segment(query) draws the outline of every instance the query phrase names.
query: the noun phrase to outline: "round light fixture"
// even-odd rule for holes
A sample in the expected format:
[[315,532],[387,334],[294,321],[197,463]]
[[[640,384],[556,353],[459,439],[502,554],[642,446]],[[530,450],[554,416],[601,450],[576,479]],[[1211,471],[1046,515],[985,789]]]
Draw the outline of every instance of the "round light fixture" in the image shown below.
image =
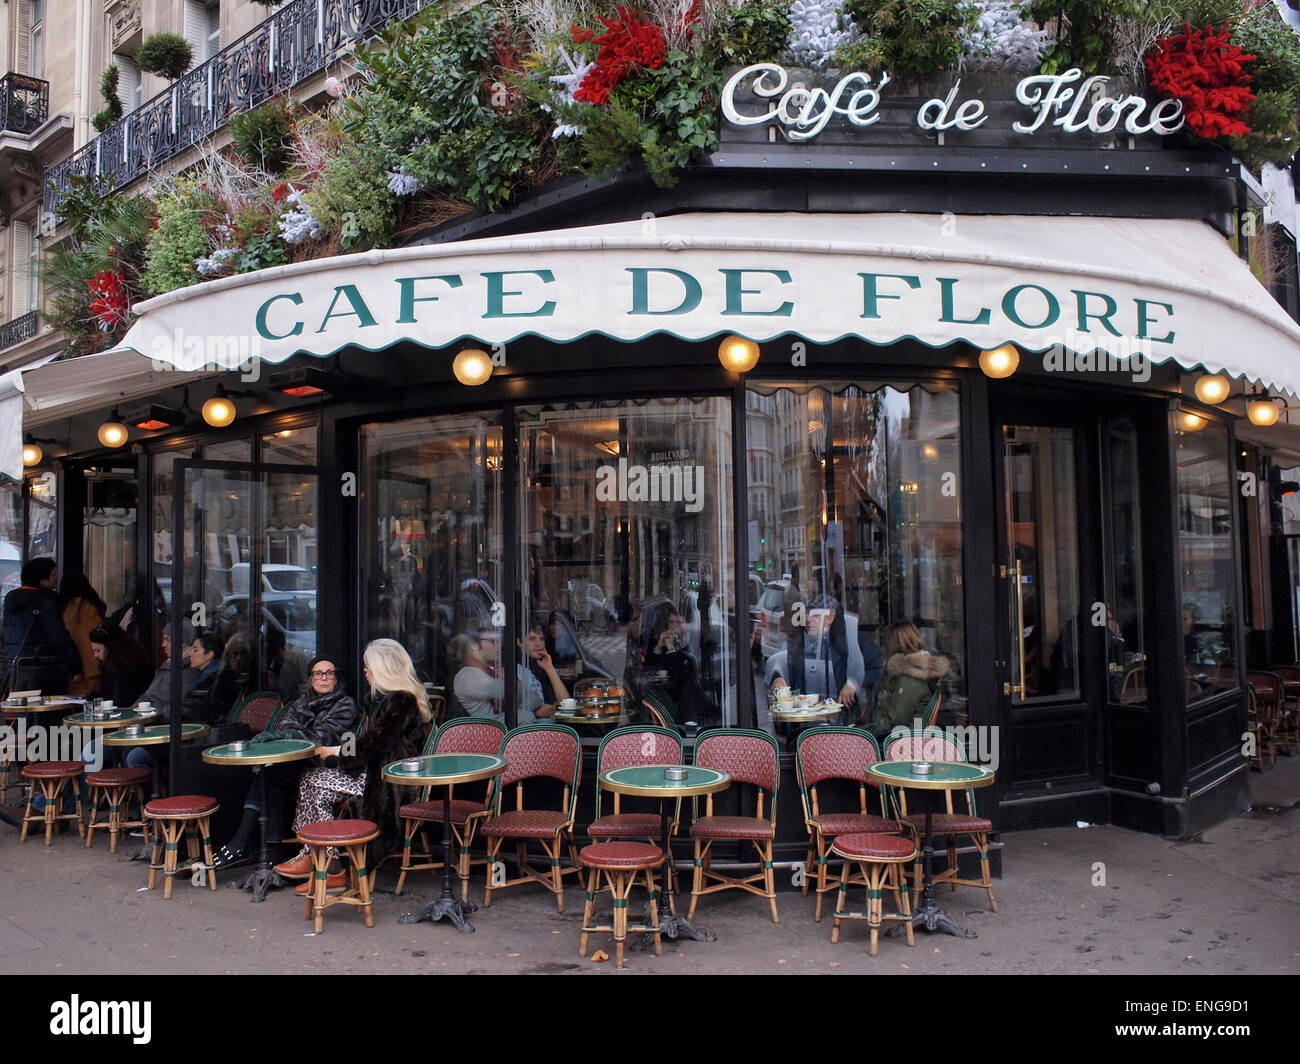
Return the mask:
[[333,98],[338,98],[342,93],[344,88],[344,84],[342,80],[335,76],[330,76],[325,79],[324,88],[327,94]]
[[128,440],[128,431],[126,426],[116,419],[116,411],[112,416],[98,427],[97,436],[99,443],[106,448],[121,448]]
[[1254,426],[1267,427],[1277,424],[1281,411],[1274,398],[1258,395],[1247,404],[1247,418]]
[[1193,433],[1204,429],[1209,423],[1207,419],[1189,411],[1181,410],[1177,414],[1177,422],[1179,430],[1184,433]]
[[236,419],[236,409],[232,400],[224,394],[220,393],[206,400],[201,409],[201,415],[206,423],[215,428],[222,428],[228,426]]
[[758,343],[733,334],[724,338],[718,349],[718,357],[723,367],[734,373],[742,374],[751,371],[758,362],[760,351]]
[[39,444],[31,441],[24,442],[22,450],[22,458],[24,466],[29,467],[36,466],[42,461],[43,455],[43,451]]
[[1212,375],[1204,375],[1198,378],[1194,386],[1194,392],[1198,400],[1208,405],[1216,405],[1221,403],[1228,397],[1231,387],[1229,379],[1220,373]]
[[461,384],[471,387],[479,386],[487,382],[492,373],[492,362],[487,352],[476,348],[468,348],[459,352],[454,358],[452,367],[455,377]]
[[1020,359],[1018,350],[1014,344],[1008,342],[994,349],[981,351],[979,358],[979,366],[986,376],[992,379],[1006,379],[1015,373],[1018,367]]

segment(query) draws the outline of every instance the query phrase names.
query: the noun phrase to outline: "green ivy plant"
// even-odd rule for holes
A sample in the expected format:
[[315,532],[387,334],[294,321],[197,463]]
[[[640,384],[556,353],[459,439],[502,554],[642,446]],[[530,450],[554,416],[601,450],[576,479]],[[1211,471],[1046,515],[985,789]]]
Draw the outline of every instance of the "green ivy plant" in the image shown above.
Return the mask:
[[159,295],[201,280],[195,265],[196,259],[207,254],[209,243],[205,218],[214,205],[200,193],[192,179],[182,178],[177,180],[172,190],[158,197],[155,204],[157,224],[149,238],[144,257],[145,266],[141,276],[142,286],[149,295]]
[[750,0],[737,6],[727,5],[718,15],[708,47],[709,53],[725,66],[745,66],[758,62],[775,62],[786,50],[791,31],[788,5],[780,0]]
[[974,25],[977,15],[974,5],[960,0],[845,0],[843,10],[852,17],[865,38],[857,50],[842,49],[846,54],[837,53],[836,64],[844,68],[887,72],[896,77],[922,78],[956,67],[961,55],[961,29]]
[[396,220],[396,204],[387,187],[387,176],[380,154],[363,144],[353,144],[331,158],[313,186],[304,197],[312,215],[326,231],[339,234],[343,250],[351,252],[377,246],[389,246]]
[[273,102],[232,118],[228,126],[235,149],[239,155],[271,175],[281,175],[291,162],[291,149],[294,130],[294,118],[289,108],[284,102]]
[[1055,40],[1043,53],[1039,71],[1046,74],[1061,73],[1073,67],[1080,68],[1084,76],[1100,73],[1111,73],[1117,38],[1127,24],[1142,18],[1144,5],[1137,0],[1029,0],[1021,9],[1023,15],[1042,25],[1054,27]]

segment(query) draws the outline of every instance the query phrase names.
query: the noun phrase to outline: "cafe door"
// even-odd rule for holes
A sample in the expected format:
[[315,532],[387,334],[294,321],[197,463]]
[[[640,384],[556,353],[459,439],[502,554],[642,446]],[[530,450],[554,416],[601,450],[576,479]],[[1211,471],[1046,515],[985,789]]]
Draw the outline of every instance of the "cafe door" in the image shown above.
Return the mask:
[[175,462],[174,544],[175,616],[172,639],[177,640],[175,624],[179,622],[182,640],[200,628],[216,631],[226,642],[226,660],[234,675],[233,689],[242,697],[257,691],[275,692],[288,703],[306,681],[306,668],[317,649],[317,544],[318,476],[315,467],[187,460]]
[[[1024,408],[994,410],[995,472],[998,504],[997,541],[998,693],[1002,726],[1000,776],[1004,808],[1022,798],[1041,805],[1043,799],[1097,791],[1103,781],[1101,728],[1106,700],[1106,633],[1114,633],[1119,623],[1106,603],[1100,560],[1100,490],[1096,452],[1097,426],[1084,419],[1027,416]],[[1071,814],[1054,802],[1045,822],[1061,822]]]

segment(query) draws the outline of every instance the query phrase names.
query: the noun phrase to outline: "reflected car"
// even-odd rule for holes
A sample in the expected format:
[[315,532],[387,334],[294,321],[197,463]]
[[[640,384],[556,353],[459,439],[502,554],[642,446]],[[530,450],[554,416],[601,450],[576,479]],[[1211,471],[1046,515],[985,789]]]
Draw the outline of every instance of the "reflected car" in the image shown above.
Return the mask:
[[789,583],[787,578],[768,582],[759,601],[756,620],[759,626],[762,657],[764,661],[779,651],[785,650],[786,646],[787,634],[783,627],[784,605],[784,596]]
[[[317,642],[317,614],[315,593],[291,592],[266,592],[262,597],[263,622],[267,627],[277,629],[284,635],[286,644],[299,650],[309,659],[315,657]],[[239,594],[223,597],[216,624],[225,639],[237,631],[248,631],[248,595]]]
[[[308,594],[314,597],[317,587],[316,574],[310,570],[300,566],[277,563],[266,563],[261,566],[261,578],[264,593],[273,592]],[[230,572],[232,592],[236,594],[248,594],[250,563],[242,562],[233,565]]]

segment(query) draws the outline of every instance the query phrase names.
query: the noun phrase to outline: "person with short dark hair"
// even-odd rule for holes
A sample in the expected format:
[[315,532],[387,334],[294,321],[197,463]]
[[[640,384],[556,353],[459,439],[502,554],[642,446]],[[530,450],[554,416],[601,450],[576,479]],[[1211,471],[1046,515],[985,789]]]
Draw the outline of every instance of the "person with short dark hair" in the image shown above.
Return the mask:
[[[3,627],[8,677],[14,683],[20,659],[41,660],[51,663],[51,670],[43,687],[43,694],[65,694],[70,681],[81,677],[81,657],[63,622],[60,604],[54,589],[57,585],[57,565],[53,558],[43,557],[30,560],[23,566],[21,574],[22,585],[5,596]],[[55,675],[61,665],[62,677]]]
[[214,631],[207,630],[197,633],[189,649],[189,662],[191,673],[184,697],[182,713],[186,718],[209,725],[223,722],[230,707],[215,704],[213,698],[217,680],[222,671],[222,658],[225,648],[225,641]]
[[118,708],[132,706],[149,685],[153,673],[146,652],[132,636],[114,628],[101,626],[93,630],[89,636],[95,660],[99,665],[101,673],[100,695],[105,699],[113,701]]

